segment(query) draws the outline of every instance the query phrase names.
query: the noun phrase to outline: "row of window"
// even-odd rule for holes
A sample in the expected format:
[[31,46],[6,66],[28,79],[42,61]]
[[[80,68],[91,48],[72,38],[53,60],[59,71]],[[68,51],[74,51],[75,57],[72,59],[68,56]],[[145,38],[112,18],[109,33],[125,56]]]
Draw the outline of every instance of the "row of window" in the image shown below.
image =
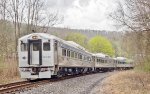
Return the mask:
[[127,62],[118,62],[118,64],[125,64]]
[[115,59],[114,63],[121,64],[126,64],[127,62],[116,61]]
[[[34,51],[39,51],[40,49],[40,43],[36,42],[34,44],[33,42],[30,46],[30,50],[31,49]],[[44,44],[43,42],[43,50],[46,51],[50,51],[50,43],[49,42],[45,42]],[[28,44],[26,43],[21,43],[21,51],[27,51],[28,47]]]
[[97,62],[103,63],[107,63],[107,60],[97,59]]
[[63,48],[62,51],[62,56],[65,56],[78,59],[87,61],[91,61],[91,58],[80,53],[78,53],[74,51],[73,51]]

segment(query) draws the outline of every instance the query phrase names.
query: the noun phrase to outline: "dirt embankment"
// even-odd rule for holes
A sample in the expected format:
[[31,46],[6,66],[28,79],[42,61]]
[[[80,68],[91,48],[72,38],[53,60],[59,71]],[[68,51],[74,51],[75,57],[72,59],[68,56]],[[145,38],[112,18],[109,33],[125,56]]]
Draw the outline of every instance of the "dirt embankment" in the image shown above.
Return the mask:
[[124,71],[118,72],[115,74],[105,79],[102,83],[101,87],[100,87],[98,92],[96,93],[99,94],[150,94],[150,73],[140,72],[139,72],[132,70],[127,70],[129,71]]

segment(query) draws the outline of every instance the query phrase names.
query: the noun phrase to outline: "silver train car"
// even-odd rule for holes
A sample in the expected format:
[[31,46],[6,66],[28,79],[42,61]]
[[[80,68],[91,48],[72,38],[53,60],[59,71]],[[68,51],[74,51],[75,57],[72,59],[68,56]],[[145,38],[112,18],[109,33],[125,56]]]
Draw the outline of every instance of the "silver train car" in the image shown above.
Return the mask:
[[94,64],[92,61],[92,54],[87,51],[82,47],[79,45],[71,41],[65,41],[59,38],[52,35],[47,34],[43,33],[33,33],[28,35],[27,35],[20,38],[18,42],[18,46],[19,64],[19,69],[21,77],[22,78],[30,79],[39,78],[51,78],[51,76],[60,76],[72,74],[77,74],[82,73],[89,72],[94,70]]
[[[71,75],[86,73],[94,72],[105,71],[116,69],[116,67],[120,67],[121,66],[119,62],[121,62],[119,58],[115,58],[115,59],[112,58],[107,55],[100,53],[94,54],[89,52],[84,48],[78,44],[72,41],[66,41],[52,35],[44,33],[31,33],[33,34],[26,35],[18,39],[18,48],[19,66],[19,70],[21,77],[22,78],[30,80],[33,79],[46,78],[50,78],[53,76],[62,77],[60,76]],[[125,65],[122,67],[132,67],[131,65],[129,66]]]
[[95,61],[94,59],[95,65],[95,70],[98,71],[107,71],[110,70],[108,71],[114,70],[115,66],[115,63],[114,63],[112,58],[109,56],[102,53],[95,53],[97,54],[93,54]]
[[132,60],[128,61],[127,62],[127,58],[123,57],[116,57],[115,59],[114,57],[114,62],[116,70],[117,69],[122,69],[120,70],[127,69],[131,69],[135,66],[133,66],[133,61]]

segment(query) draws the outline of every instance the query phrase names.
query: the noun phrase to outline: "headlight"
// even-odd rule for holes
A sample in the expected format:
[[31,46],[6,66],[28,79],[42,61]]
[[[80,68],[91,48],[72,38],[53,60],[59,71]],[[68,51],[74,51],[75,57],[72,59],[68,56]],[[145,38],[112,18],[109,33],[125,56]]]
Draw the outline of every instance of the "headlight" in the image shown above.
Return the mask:
[[41,68],[40,72],[43,72],[48,71],[48,68]]
[[21,68],[21,71],[25,72],[29,72],[30,70],[30,68]]

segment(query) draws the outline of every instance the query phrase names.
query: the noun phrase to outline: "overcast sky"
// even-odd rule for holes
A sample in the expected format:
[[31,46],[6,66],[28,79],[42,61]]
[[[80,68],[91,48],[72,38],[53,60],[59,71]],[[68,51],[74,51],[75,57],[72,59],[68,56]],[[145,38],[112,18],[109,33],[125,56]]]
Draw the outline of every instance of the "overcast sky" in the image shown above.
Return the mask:
[[48,9],[53,11],[57,10],[61,16],[62,14],[64,18],[64,22],[56,26],[59,27],[65,27],[79,29],[87,29],[104,30],[110,30],[112,31],[117,29],[114,26],[115,23],[110,19],[108,15],[116,9],[116,0],[48,0],[47,5]]

